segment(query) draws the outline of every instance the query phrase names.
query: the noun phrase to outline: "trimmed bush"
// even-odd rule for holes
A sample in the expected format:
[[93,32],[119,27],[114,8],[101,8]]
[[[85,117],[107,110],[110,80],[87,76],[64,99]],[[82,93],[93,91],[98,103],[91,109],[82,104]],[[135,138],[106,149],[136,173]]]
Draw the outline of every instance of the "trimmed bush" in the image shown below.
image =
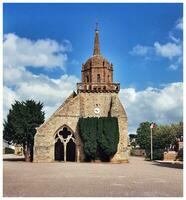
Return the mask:
[[78,123],[80,136],[82,140],[83,144],[84,151],[86,158],[86,160],[94,160],[97,158],[101,159],[103,161],[109,161],[112,156],[116,153],[119,140],[119,136],[118,119],[115,117],[101,117],[99,118],[94,117],[90,118],[80,118]]

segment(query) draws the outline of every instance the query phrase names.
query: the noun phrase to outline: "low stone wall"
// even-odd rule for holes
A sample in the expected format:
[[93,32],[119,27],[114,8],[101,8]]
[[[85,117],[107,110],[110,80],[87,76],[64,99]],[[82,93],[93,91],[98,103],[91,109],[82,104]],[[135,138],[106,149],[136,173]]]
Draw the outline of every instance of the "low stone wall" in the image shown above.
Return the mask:
[[169,152],[164,152],[164,160],[167,161],[172,161],[176,160],[177,154],[177,152],[173,151],[167,151]]

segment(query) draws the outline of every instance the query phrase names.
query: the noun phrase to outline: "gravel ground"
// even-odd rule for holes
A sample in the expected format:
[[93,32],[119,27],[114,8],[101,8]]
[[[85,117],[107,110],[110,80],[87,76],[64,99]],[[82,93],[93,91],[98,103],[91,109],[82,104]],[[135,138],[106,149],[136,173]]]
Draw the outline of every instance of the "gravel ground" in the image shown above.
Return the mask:
[[118,164],[102,163],[62,163],[58,162],[52,163],[26,163],[20,160],[16,161],[12,159],[11,161],[6,160],[3,164],[3,193],[4,197],[179,197],[183,196],[183,169],[176,168],[172,165],[166,166],[162,164],[152,163],[148,161],[144,161],[144,159],[139,157],[131,157],[129,163]]

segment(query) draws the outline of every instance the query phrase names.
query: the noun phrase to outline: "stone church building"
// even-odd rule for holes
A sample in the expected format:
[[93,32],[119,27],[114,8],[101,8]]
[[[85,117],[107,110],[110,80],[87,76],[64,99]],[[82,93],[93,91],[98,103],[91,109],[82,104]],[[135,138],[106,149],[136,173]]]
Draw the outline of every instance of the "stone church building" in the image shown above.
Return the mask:
[[111,162],[128,162],[127,142],[128,144],[128,124],[126,112],[119,99],[118,94],[120,90],[120,83],[113,83],[113,65],[105,58],[100,54],[99,36],[99,32],[96,27],[95,34],[93,54],[82,66],[82,82],[77,84],[77,92],[73,92],[58,109],[54,112],[52,116],[38,128],[35,136],[34,153],[34,162],[68,161],[83,162],[84,158],[83,144],[78,132],[78,121],[80,117],[105,117],[110,116],[118,118],[119,136],[119,141],[116,153],[111,160]]

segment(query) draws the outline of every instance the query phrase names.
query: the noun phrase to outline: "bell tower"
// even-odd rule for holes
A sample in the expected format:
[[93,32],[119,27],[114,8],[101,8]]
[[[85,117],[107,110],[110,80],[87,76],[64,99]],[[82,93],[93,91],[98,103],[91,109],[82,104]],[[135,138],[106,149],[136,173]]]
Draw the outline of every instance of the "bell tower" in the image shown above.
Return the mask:
[[95,34],[94,41],[93,55],[84,63],[86,64],[82,64],[82,83],[77,83],[77,91],[78,93],[83,92],[113,92],[118,93],[120,89],[120,84],[118,83],[113,83],[113,65],[105,58],[101,55],[100,51],[99,34],[98,25],[96,24]]

